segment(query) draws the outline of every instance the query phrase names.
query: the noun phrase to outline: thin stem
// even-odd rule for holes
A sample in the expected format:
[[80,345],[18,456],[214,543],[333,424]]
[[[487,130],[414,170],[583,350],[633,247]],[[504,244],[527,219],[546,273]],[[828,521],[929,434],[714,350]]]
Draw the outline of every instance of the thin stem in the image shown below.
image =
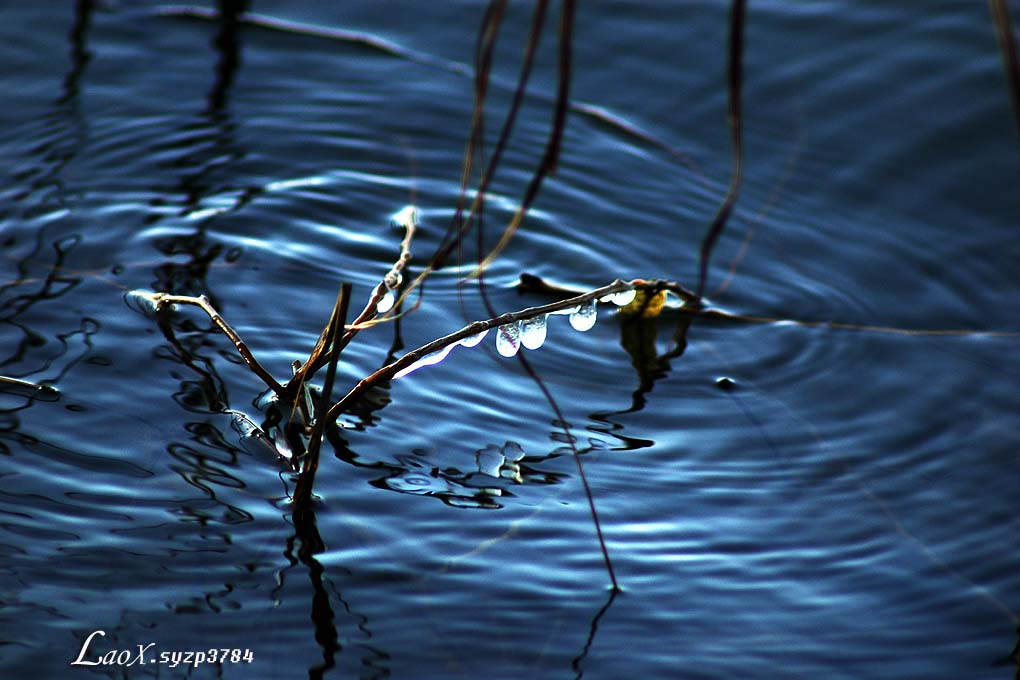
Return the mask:
[[339,342],[327,352],[329,324],[323,329],[309,357],[295,373],[287,385],[295,385],[305,381],[317,370],[331,359],[330,353],[342,351],[358,332],[363,328],[365,323],[375,318],[378,304],[389,290],[398,287],[394,284],[400,279],[404,270],[412,257],[411,246],[417,227],[417,221],[413,216],[402,221],[401,226],[405,228],[405,234],[400,245],[400,253],[393,265],[377,286],[373,290],[366,305],[357,318],[349,325],[345,326],[345,332]]
[[[473,163],[475,147],[481,144],[482,138],[480,131],[484,99],[488,82],[488,61],[481,62],[476,70],[476,94],[473,130],[465,156],[465,166],[457,209],[452,224],[458,227],[456,237],[449,234],[430,261],[430,266],[433,271],[442,267],[447,257],[461,242],[471,228],[473,218],[478,212],[508,142],[526,91],[543,26],[548,3],[547,0],[539,0],[536,4],[527,43],[525,47],[521,70],[510,106],[492,155],[487,163],[466,219],[462,217],[468,178],[467,173]],[[488,35],[488,28],[482,35]]]
[[136,294],[150,301],[158,312],[167,305],[180,304],[196,306],[203,310],[210,318],[216,327],[233,342],[239,353],[251,370],[275,393],[282,398],[285,393],[285,389],[257,360],[237,333],[220,315],[211,304],[207,296],[203,295],[197,297],[140,291],[135,291]]
[[336,303],[334,307],[335,313],[328,328],[330,351],[330,358],[322,393],[310,437],[307,454],[299,482],[295,492],[295,502],[303,503],[310,499],[319,460],[323,435],[327,422],[325,418],[326,405],[331,397],[340,353],[336,348],[336,344],[347,317],[352,285],[348,282],[344,282],[339,290]]
[[384,366],[362,380],[327,412],[326,417],[327,422],[332,422],[351,404],[367,390],[379,382],[390,379],[398,372],[427,355],[440,350],[454,343],[482,332],[499,326],[570,308],[604,296],[636,288],[657,290],[671,289],[676,283],[635,279],[631,281],[617,280],[610,284],[573,297],[543,305],[508,313],[492,318],[471,323],[457,331],[434,340],[408,352],[395,361]]
[[522,223],[538,193],[546,176],[555,170],[558,164],[562,140],[569,108],[569,95],[571,76],[573,24],[576,5],[574,0],[564,0],[560,20],[558,64],[558,86],[551,127],[542,159],[525,192],[522,202],[504,231],[499,241],[481,262],[471,276],[476,276],[493,262],[508,244]]
[[539,388],[547,402],[552,409],[566,436],[566,440],[570,446],[590,512],[597,538],[613,591],[619,591],[619,587],[615,572],[608,550],[602,529],[600,518],[597,512],[592,491],[578,451],[570,434],[568,426],[561,410],[548,388],[527,360],[523,354],[518,354],[518,359],[525,370]]
[[746,0],[733,0],[731,7],[729,49],[728,87],[729,91],[729,110],[728,121],[730,129],[733,153],[733,168],[727,193],[701,244],[697,294],[699,298],[703,296],[707,279],[709,261],[713,250],[734,208],[741,184],[743,166],[741,98],[744,26],[746,7]]

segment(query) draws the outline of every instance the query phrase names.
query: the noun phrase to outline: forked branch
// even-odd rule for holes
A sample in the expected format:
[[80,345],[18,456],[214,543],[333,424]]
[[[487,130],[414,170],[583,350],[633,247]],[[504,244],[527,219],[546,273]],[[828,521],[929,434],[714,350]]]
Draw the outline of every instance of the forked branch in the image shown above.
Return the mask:
[[150,302],[156,311],[160,312],[169,305],[179,304],[197,306],[205,312],[220,331],[232,341],[242,358],[253,372],[276,394],[282,398],[285,392],[284,387],[261,365],[247,346],[234,329],[219,314],[205,295],[193,296],[174,295],[160,292],[152,292],[136,290],[133,295]]

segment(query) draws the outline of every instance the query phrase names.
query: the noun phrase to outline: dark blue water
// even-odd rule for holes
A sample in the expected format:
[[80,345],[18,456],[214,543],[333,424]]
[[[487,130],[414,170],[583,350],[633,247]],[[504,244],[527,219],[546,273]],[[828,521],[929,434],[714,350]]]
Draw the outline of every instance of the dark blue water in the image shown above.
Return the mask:
[[[0,397],[0,661],[4,677],[787,678],[1013,678],[1020,613],[1018,351],[1020,148],[993,26],[985,3],[749,3],[745,58],[745,180],[738,206],[711,260],[709,303],[757,322],[693,319],[682,355],[666,358],[680,314],[632,324],[604,310],[587,334],[552,316],[546,346],[527,355],[560,405],[589,477],[622,592],[613,598],[571,450],[553,411],[518,363],[498,357],[490,340],[375,391],[325,450],[315,487],[314,527],[293,521],[294,474],[245,424],[265,421],[264,387],[200,311],[180,308],[167,336],[127,292],[138,289],[207,296],[281,381],[319,336],[341,280],[352,281],[358,309],[395,259],[400,236],[388,219],[411,201],[422,213],[412,274],[438,246],[455,208],[474,95],[470,65],[482,3],[256,2],[233,50],[213,14],[146,2],[4,4],[0,26],[0,376],[55,386],[59,395],[4,384]],[[572,103],[560,165],[510,246],[487,272],[488,293],[498,313],[546,301],[513,288],[522,271],[582,289],[637,276],[696,281],[699,243],[725,191],[731,166],[725,84],[728,2],[698,3],[581,3],[575,28]],[[487,315],[473,284],[461,285],[476,256],[472,242],[460,261],[431,276],[417,312],[360,334],[342,356],[337,393],[379,367],[396,340],[409,349]],[[485,240],[491,248],[518,205],[546,144],[556,80],[555,15],[540,48],[532,88],[487,203]],[[510,7],[498,47],[486,125],[492,145],[518,72],[531,7]],[[146,661],[163,651],[250,650],[250,664],[68,666],[97,629],[86,658],[151,644]]]

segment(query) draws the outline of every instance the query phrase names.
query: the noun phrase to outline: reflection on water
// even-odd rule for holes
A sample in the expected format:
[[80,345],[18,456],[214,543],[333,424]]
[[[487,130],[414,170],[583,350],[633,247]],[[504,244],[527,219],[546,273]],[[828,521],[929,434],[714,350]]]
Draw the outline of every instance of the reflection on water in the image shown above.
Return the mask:
[[533,466],[520,463],[526,454],[517,442],[508,442],[502,447],[491,444],[475,452],[475,468],[464,471],[453,466],[441,468],[430,461],[435,458],[429,452],[418,450],[409,455],[395,455],[396,465],[388,466],[393,471],[385,477],[371,482],[375,486],[409,494],[433,496],[454,507],[490,509],[502,508],[499,498],[513,496],[510,484],[553,484],[559,481],[560,475],[542,472]]
[[[613,314],[608,305],[514,326],[373,390],[330,431],[312,504],[291,503],[307,433],[289,407],[257,393],[262,387],[207,317],[187,309],[145,317],[124,303],[124,291],[143,289],[208,296],[278,379],[309,354],[343,279],[361,304],[398,253],[388,216],[411,201],[423,212],[415,254],[433,251],[456,204],[474,93],[469,63],[480,12],[442,6],[222,1],[203,9],[81,1],[59,10],[29,3],[10,10],[2,44],[8,123],[0,137],[0,377],[0,478],[0,667],[58,677],[93,630],[107,631],[94,653],[153,642],[161,649],[252,648],[252,667],[134,668],[129,677],[738,677],[999,678],[1017,675],[1016,450],[1015,336],[1006,334],[906,335],[880,327],[1015,331],[1016,198],[1004,183],[1019,163],[988,17],[962,2],[932,8],[752,5],[748,16],[747,183],[710,273],[720,305],[758,320],[697,317],[670,307],[654,318]],[[579,7],[572,106],[559,168],[509,248],[486,275],[497,312],[539,304],[541,294],[511,287],[523,270],[585,289],[618,277],[678,276],[696,271],[696,245],[719,200],[728,168],[721,42],[725,6]],[[390,323],[363,331],[345,352],[337,373],[338,393],[403,352],[487,314],[471,288],[458,281],[494,243],[472,244]],[[539,52],[534,84],[491,190],[490,237],[510,218],[548,134],[555,53]],[[507,104],[532,8],[510,6],[495,54],[491,117]],[[606,578],[570,448],[582,455],[623,592],[604,592]],[[523,348],[563,411],[566,434],[517,363],[499,358]],[[830,320],[869,326],[784,324],[770,319]],[[798,128],[794,162],[784,135]]]

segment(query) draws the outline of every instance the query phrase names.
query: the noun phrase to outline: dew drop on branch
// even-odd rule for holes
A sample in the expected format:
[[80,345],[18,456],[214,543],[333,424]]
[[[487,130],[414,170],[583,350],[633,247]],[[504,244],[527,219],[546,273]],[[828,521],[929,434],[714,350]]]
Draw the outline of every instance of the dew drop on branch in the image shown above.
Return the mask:
[[391,224],[395,227],[411,228],[418,225],[418,212],[414,205],[408,205],[396,213],[391,217]]
[[636,290],[631,289],[612,294],[610,297],[610,301],[615,305],[619,307],[623,307],[633,302],[636,297]]
[[497,328],[496,341],[496,348],[499,354],[505,357],[512,357],[516,355],[519,350],[520,344],[520,328],[518,323],[514,322]]
[[574,329],[580,331],[588,331],[595,325],[597,313],[597,302],[593,299],[577,308],[569,317],[569,322]]
[[379,314],[384,314],[393,308],[396,300],[395,294],[393,290],[388,290],[385,295],[381,298],[376,307],[376,312]]
[[452,343],[437,351],[426,355],[420,359],[396,373],[393,377],[395,379],[403,377],[423,367],[437,364],[444,360],[458,343]]
[[546,339],[547,335],[547,318],[545,314],[520,321],[520,340],[522,345],[529,350],[535,350],[542,346]]
[[489,331],[487,329],[475,335],[470,336],[459,341],[459,344],[468,348],[475,347],[485,338]]
[[636,296],[636,290],[632,289],[614,293],[603,296],[599,299],[600,302],[607,303],[611,302],[617,306],[622,307],[632,303]]

